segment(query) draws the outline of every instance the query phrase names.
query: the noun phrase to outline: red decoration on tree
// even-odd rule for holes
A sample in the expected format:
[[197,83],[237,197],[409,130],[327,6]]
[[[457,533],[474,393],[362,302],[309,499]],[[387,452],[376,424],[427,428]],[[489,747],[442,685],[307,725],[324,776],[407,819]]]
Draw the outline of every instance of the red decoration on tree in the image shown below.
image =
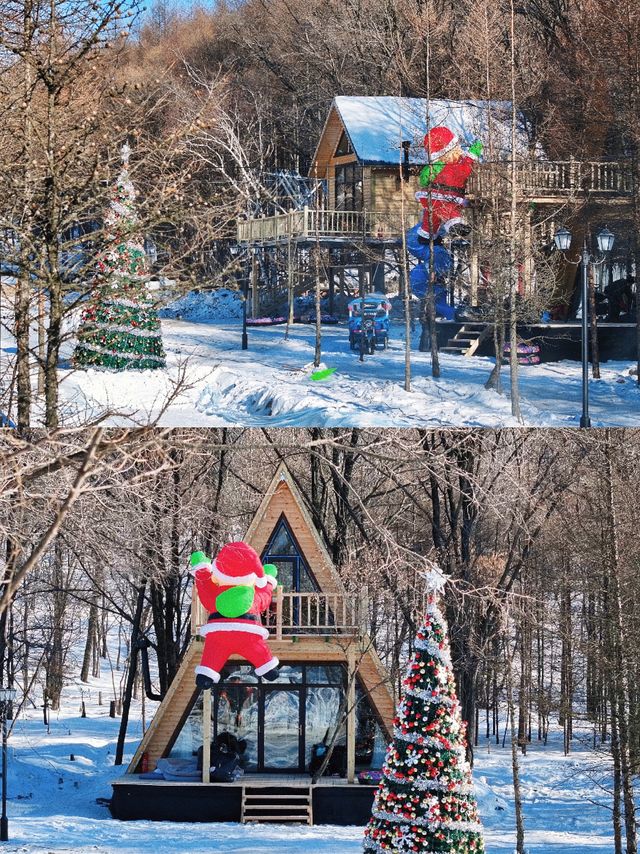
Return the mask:
[[466,724],[462,721],[452,668],[446,622],[436,602],[437,591],[443,582],[441,574],[435,570],[429,576],[429,591],[425,623],[416,636],[414,650],[403,685],[404,691],[394,721],[394,739],[388,749],[383,772],[372,810],[372,818],[365,831],[364,850],[368,852],[418,852],[422,854],[483,854],[484,844],[472,783],[470,767],[466,759]]

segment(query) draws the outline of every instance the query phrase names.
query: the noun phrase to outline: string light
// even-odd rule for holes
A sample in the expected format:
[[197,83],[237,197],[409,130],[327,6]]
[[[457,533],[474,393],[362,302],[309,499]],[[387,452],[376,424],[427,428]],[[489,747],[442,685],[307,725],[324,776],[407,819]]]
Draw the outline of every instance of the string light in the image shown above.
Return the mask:
[[144,246],[134,237],[139,223],[135,208],[135,191],[127,170],[129,154],[128,146],[122,146],[123,167],[111,194],[111,203],[104,220],[108,246],[96,262],[96,284],[89,303],[83,313],[73,360],[77,368],[93,367],[116,371],[153,369],[166,366],[158,315],[147,293],[147,270]]
[[370,852],[416,852],[420,854],[484,854],[484,845],[469,765],[466,758],[466,724],[462,719],[451,662],[447,625],[437,603],[439,580],[431,579],[424,623],[417,635],[393,726],[394,738],[388,749],[381,779],[372,810],[372,818],[365,831],[364,850]]

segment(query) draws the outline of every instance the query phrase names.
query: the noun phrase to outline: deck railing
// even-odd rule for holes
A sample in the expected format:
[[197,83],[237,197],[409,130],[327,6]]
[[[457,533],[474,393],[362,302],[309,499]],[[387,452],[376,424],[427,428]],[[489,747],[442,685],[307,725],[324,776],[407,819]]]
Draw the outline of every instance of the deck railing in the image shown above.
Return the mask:
[[290,212],[274,216],[246,220],[238,222],[238,239],[239,243],[270,242],[291,239],[363,239],[391,240],[397,238],[401,228],[401,223],[399,219],[368,211],[344,211],[304,208],[303,210]]
[[[291,239],[319,240],[398,240],[402,227],[400,217],[387,215],[373,211],[338,211],[305,207],[301,210],[292,211],[274,216],[249,219],[238,223],[237,235],[239,243],[268,243]],[[632,195],[632,176],[630,166],[623,162],[569,160],[565,161],[524,161],[516,163],[516,187],[519,200],[539,198],[570,198],[588,194],[605,199]],[[506,162],[480,164],[471,176],[467,189],[467,195],[472,198],[490,198],[494,194],[503,199],[510,191],[512,179],[511,164]],[[416,206],[416,211],[407,211],[407,222],[413,225],[419,210]]]
[[[274,639],[278,640],[300,634],[334,635],[338,634],[353,635],[365,629],[367,606],[365,599],[341,594],[324,593],[320,592],[304,593],[285,592],[278,586],[269,611],[263,617],[264,624],[270,631]],[[191,625],[192,634],[197,634],[200,626],[206,623],[208,616],[194,588]]]
[[[632,191],[632,176],[630,166],[623,162],[569,160],[565,161],[523,161],[515,164],[515,178],[518,197],[539,197],[552,196],[569,197],[586,193],[605,197],[630,195]],[[492,192],[502,193],[510,191],[512,179],[512,164],[507,162],[481,164],[471,175],[467,189],[468,195],[478,198],[489,198]]]

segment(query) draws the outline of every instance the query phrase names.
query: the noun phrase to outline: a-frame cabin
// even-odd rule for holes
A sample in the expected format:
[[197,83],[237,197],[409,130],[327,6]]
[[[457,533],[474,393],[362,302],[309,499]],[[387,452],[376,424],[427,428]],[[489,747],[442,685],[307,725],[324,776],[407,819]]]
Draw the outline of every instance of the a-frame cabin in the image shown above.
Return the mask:
[[[223,681],[208,692],[196,689],[193,672],[200,658],[203,642],[197,631],[207,617],[193,590],[192,638],[178,672],[123,777],[114,782],[111,810],[115,818],[210,821],[301,820],[309,823],[364,824],[369,816],[374,786],[358,784],[357,772],[381,767],[394,713],[394,700],[387,675],[368,634],[366,596],[347,593],[287,467],[280,465],[244,538],[268,562],[278,565],[280,583],[266,621],[270,632],[269,645],[282,664],[277,682],[264,682],[242,659],[234,658],[225,669]],[[187,760],[209,751],[210,744],[223,732],[245,740],[248,746],[242,758],[244,774],[234,783],[210,782],[209,767],[203,767],[197,780],[148,779],[162,758]],[[339,733],[335,755],[340,776],[326,776],[313,786],[308,768],[314,747],[338,726]]]

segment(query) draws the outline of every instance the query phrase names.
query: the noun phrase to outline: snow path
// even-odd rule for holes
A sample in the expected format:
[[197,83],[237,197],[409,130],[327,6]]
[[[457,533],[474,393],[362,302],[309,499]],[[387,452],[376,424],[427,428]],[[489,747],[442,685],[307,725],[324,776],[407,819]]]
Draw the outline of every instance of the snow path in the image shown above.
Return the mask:
[[[168,370],[135,374],[63,371],[62,395],[66,422],[77,422],[102,412],[112,412],[105,423],[112,425],[142,424],[155,417],[184,370],[186,386],[159,420],[163,426],[361,426],[365,427],[466,426],[497,427],[519,426],[511,415],[509,398],[483,388],[493,363],[490,358],[441,355],[442,375],[437,381],[430,377],[430,355],[417,352],[418,331],[414,336],[412,356],[412,392],[404,392],[404,349],[401,326],[394,325],[389,349],[359,361],[358,354],[350,351],[346,327],[323,327],[323,365],[338,369],[330,379],[320,382],[311,381],[314,341],[314,327],[296,324],[285,341],[283,326],[249,330],[249,350],[240,350],[241,322],[207,324],[164,319],[163,328],[168,360]],[[581,364],[566,361],[520,369],[523,421],[527,426],[578,426],[581,404]],[[631,363],[611,362],[603,364],[601,381],[590,381],[592,426],[636,426],[640,420],[640,390],[627,373]]]

